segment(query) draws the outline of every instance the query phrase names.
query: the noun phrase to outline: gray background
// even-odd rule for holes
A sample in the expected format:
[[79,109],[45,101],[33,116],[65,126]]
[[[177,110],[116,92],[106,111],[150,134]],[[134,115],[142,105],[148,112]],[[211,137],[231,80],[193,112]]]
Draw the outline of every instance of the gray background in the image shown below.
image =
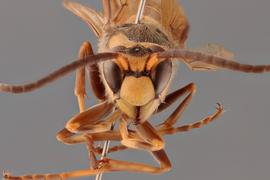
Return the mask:
[[[198,85],[197,94],[183,116],[181,124],[195,121],[213,112],[216,102],[221,102],[227,111],[220,119],[203,128],[186,133],[178,134],[166,138],[166,149],[174,168],[168,173],[160,175],[137,174],[124,172],[106,174],[103,179],[142,179],[155,180],[159,179],[204,180],[268,180],[270,167],[270,99],[269,95],[270,87],[270,74],[245,74],[228,71],[208,72],[192,72],[182,65],[171,89],[175,89],[193,81]],[[88,162],[85,147],[81,145],[67,146],[60,143],[55,139],[55,134],[64,127],[66,121],[78,112],[76,100],[73,94],[74,78],[74,73],[42,89],[28,94],[15,95],[0,93],[0,171],[9,170],[15,174],[50,172],[57,172],[82,168],[87,168]],[[70,62],[76,58],[78,49],[84,40],[89,40],[96,45],[95,37],[81,20],[63,8],[60,0],[0,0],[0,82],[18,83],[30,82]],[[270,0],[194,0],[181,0],[190,21],[191,27],[189,42],[189,47],[196,47],[210,42],[222,44],[235,53],[236,57],[240,62],[255,64],[270,64],[269,56],[270,46],[270,21]],[[154,162],[149,154],[143,152],[129,151],[112,155],[113,158],[136,160],[150,163]],[[85,0],[83,2],[96,8],[100,8],[101,1]],[[91,101],[88,105],[96,103],[88,90]],[[170,111],[155,118],[165,117]]]

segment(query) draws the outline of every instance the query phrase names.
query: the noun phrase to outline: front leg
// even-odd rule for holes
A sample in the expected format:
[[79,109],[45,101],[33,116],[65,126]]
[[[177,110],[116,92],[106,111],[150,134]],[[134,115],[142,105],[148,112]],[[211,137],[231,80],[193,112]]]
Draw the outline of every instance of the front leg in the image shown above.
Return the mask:
[[[81,112],[85,111],[85,98],[86,94],[85,85],[85,67],[80,67],[82,68],[77,69],[76,74],[75,88],[74,93],[77,97],[77,99],[80,111]],[[84,60],[84,58],[90,55],[93,55],[93,51],[90,43],[88,42],[84,42],[81,46],[79,52],[79,60]]]
[[[93,107],[92,107],[85,111],[81,113],[80,113],[69,120],[67,124],[65,129],[61,130],[57,135],[56,138],[60,141],[66,144],[73,144],[85,142],[85,138],[84,135],[89,133],[91,134],[99,132],[104,132],[110,130],[110,126],[115,120],[119,118],[120,114],[118,111],[113,112],[113,113],[106,117],[105,115],[106,115],[111,112],[112,108],[112,104],[108,104],[107,102],[103,102]],[[103,119],[102,121],[100,120]]]
[[192,98],[196,91],[196,87],[194,83],[191,83],[186,86],[170,94],[165,98],[164,103],[163,103],[159,106],[157,111],[158,113],[162,111],[168,107],[172,104],[179,98],[186,94],[188,94],[187,95],[184,100],[180,103],[172,114],[162,123],[157,126],[160,129],[167,127],[171,127],[175,124],[182,114],[185,109],[191,101]]
[[[55,179],[59,179],[74,178],[78,177],[94,175],[102,173],[118,171],[127,171],[145,173],[151,173],[155,174],[169,171],[171,168],[171,164],[164,150],[162,149],[163,145],[159,146],[164,143],[163,142],[153,127],[147,121],[141,125],[137,125],[138,135],[131,135],[127,134],[127,125],[125,120],[121,120],[120,125],[120,131],[122,142],[131,140],[128,144],[132,144],[132,140],[126,138],[131,136],[138,141],[140,141],[136,145],[139,150],[145,147],[142,144],[143,141],[146,141],[147,146],[146,146],[149,150],[151,144],[154,148],[158,143],[159,149],[155,149],[154,151],[150,151],[151,153],[159,163],[159,167],[149,165],[141,163],[124,161],[115,160],[106,158],[100,161],[99,160],[98,168],[94,169],[89,169],[73,171],[54,174],[24,175],[26,176],[13,176],[9,173],[4,174],[4,178],[7,180],[43,179],[50,180]],[[93,140],[96,138],[93,136]]]
[[[82,142],[87,143],[87,147],[89,148],[89,156],[91,159],[92,164],[90,165],[95,169],[88,169],[69,172],[60,173],[56,174],[42,174],[38,175],[34,174],[15,177],[16,176],[11,176],[9,172],[4,173],[4,178],[12,180],[24,180],[33,179],[37,180],[41,179],[43,180],[64,179],[73,177],[77,177],[91,175],[95,175],[101,173],[106,170],[96,169],[98,161],[96,160],[94,151],[93,142],[97,140],[120,140],[121,138],[118,133],[112,132],[105,132],[112,123],[119,118],[120,114],[117,110],[102,121],[98,120],[112,108],[105,102],[93,107],[86,111],[78,115],[73,118],[68,122],[68,127],[75,132],[71,132],[66,129],[64,129],[58,133],[57,138],[58,140],[67,144],[82,143]],[[88,130],[86,128],[93,133],[93,137],[91,134],[87,135],[83,132]],[[97,133],[94,131],[96,128],[99,133]],[[100,132],[103,127],[103,132]]]
[[135,134],[133,133],[129,133],[129,132],[127,128],[127,120],[125,119],[121,119],[120,121],[119,128],[122,139],[121,144],[130,148],[141,150],[151,151],[155,151],[160,150],[164,148],[165,144],[164,140],[162,138],[150,123],[147,121],[141,124],[137,124]]
[[194,123],[180,126],[181,127],[164,127],[160,129],[159,128],[159,133],[163,135],[167,134],[167,135],[171,134],[170,135],[174,134],[178,132],[186,132],[196,128],[200,128],[204,125],[206,125],[211,122],[215,120],[219,117],[224,113],[224,110],[222,106],[218,103],[217,102],[216,112],[211,115],[210,115],[203,119]]

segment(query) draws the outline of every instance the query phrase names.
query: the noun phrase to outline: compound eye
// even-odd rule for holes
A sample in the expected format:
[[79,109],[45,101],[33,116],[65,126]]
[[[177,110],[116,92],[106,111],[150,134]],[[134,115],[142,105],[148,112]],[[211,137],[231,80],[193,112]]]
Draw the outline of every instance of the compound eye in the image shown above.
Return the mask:
[[164,91],[168,84],[171,78],[172,72],[172,63],[169,59],[158,64],[156,68],[152,70],[151,75],[152,80],[154,84],[155,90],[157,95],[161,94]]
[[116,93],[119,91],[122,83],[123,78],[122,77],[121,69],[119,67],[115,62],[111,61],[108,61],[103,63],[103,70],[105,79],[107,83],[113,92]]

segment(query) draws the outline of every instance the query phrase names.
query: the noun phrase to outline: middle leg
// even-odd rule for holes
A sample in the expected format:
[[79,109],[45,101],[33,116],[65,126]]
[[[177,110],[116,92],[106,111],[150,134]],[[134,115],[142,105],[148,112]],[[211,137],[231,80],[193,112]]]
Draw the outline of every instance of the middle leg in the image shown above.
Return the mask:
[[218,103],[217,102],[216,112],[201,120],[191,124],[183,125],[179,127],[165,127],[159,130],[158,132],[163,135],[170,135],[174,134],[178,132],[186,132],[196,128],[200,128],[204,125],[206,125],[211,122],[215,120],[219,117],[221,116],[224,111],[222,106]]

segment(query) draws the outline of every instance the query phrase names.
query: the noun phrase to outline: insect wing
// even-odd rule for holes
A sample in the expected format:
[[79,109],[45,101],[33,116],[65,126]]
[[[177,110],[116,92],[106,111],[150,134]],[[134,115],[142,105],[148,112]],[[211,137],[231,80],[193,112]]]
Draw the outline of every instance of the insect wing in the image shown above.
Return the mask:
[[[163,28],[171,37],[174,41],[178,42],[179,46],[182,47],[187,37],[189,27],[187,19],[181,6],[176,0],[147,0],[146,2],[145,9],[142,20],[142,22],[149,23],[155,22]],[[134,23],[137,12],[140,2],[139,0],[111,0],[112,12],[112,17],[114,17],[113,21],[115,24]],[[154,20],[151,22],[149,21]]]
[[[233,59],[234,58],[234,54],[231,52],[225,49],[222,45],[216,44],[206,44],[208,45],[198,48],[192,49],[192,51],[200,52],[204,54],[213,55],[211,56],[216,56],[229,59]],[[200,61],[196,61],[189,59],[184,59],[187,61],[185,61],[188,66],[191,70],[202,71],[214,71],[218,69],[220,68],[214,65],[208,64]]]
[[71,2],[66,0],[63,4],[65,8],[69,10],[79,17],[85,22],[86,22],[93,31],[98,38],[102,36],[103,29],[102,29],[105,23],[105,19],[104,18],[101,14],[94,10],[88,7],[81,4],[75,2]]

